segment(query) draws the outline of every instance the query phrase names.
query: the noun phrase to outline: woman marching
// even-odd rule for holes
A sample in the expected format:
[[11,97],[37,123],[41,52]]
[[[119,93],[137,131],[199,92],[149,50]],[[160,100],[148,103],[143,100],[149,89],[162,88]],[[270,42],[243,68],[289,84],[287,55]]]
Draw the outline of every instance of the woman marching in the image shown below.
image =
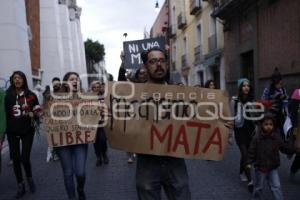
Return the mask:
[[[59,156],[61,164],[63,171],[65,188],[69,199],[71,200],[76,199],[75,189],[74,176],[75,175],[77,183],[77,191],[79,200],[85,200],[86,198],[84,188],[86,177],[86,164],[88,149],[88,144],[79,144],[77,145],[72,145],[68,146],[56,147],[57,152]],[[79,75],[75,72],[68,72],[64,77],[60,92],[67,93],[71,92],[74,96],[80,89],[80,82]]]
[[248,150],[252,139],[254,134],[255,126],[254,122],[246,118],[251,116],[247,112],[245,117],[243,109],[244,109],[247,103],[251,103],[253,100],[252,89],[250,85],[250,81],[246,78],[242,78],[238,80],[238,93],[236,97],[232,97],[231,105],[232,111],[235,117],[234,124],[234,131],[235,139],[240,151],[241,156],[240,163],[240,177],[242,181],[248,182],[248,189],[251,193],[253,189],[253,183],[251,177],[251,171],[247,167]]
[[[5,107],[7,122],[7,127],[6,131],[9,139],[10,147],[12,152],[13,166],[18,185],[17,189],[16,198],[21,198],[25,193],[25,186],[23,178],[21,165],[24,168],[29,188],[29,189],[33,194],[36,189],[32,176],[32,172],[30,160],[30,156],[34,137],[35,130],[33,120],[38,118],[41,113],[41,109],[38,100],[36,96],[33,92],[29,90],[26,77],[24,73],[20,71],[15,71],[10,78],[10,82],[11,86],[7,89],[5,99]],[[20,150],[20,143],[22,144]]]
[[288,96],[286,90],[283,86],[282,76],[281,75],[278,69],[279,68],[275,68],[273,73],[271,77],[271,81],[270,86],[265,88],[262,95],[261,99],[266,102],[269,102],[269,107],[266,108],[275,116],[276,123],[282,137],[283,139],[284,137],[283,125],[284,123],[285,117],[287,113],[288,107]]

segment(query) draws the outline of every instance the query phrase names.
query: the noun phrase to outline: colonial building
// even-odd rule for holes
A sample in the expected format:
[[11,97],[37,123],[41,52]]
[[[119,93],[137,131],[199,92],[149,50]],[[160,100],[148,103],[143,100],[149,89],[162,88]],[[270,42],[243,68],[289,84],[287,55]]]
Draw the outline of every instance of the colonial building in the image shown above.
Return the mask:
[[81,8],[77,6],[76,0],[40,0],[40,4],[41,44],[41,69],[43,70],[42,85],[46,85],[51,83],[52,78],[56,76],[62,78],[63,74],[69,71],[74,71],[83,76],[82,79],[83,88],[87,88],[86,65],[84,47],[81,30],[80,22]]
[[300,70],[300,11],[300,1],[289,0],[211,0],[209,1],[216,6],[213,16],[218,17],[220,21],[224,24],[224,35],[225,33],[224,49],[226,72],[226,83],[231,94],[236,90],[236,81],[241,77],[245,77],[249,78],[254,86],[256,97],[260,97],[262,93],[263,88],[269,84],[271,75],[276,66],[283,76],[283,83],[289,92],[299,86]]
[[26,9],[24,0],[10,0],[8,1],[1,1],[0,12],[0,76],[0,88],[6,89],[9,85],[9,77],[13,71],[20,70],[24,72],[27,76],[29,85],[32,89],[33,84],[32,81],[32,75],[30,55],[29,41],[28,26],[26,18]]
[[157,37],[165,37],[167,41],[168,39],[168,34],[167,34],[169,23],[169,0],[165,0],[164,4],[163,4],[155,21],[150,31],[150,37],[154,38]]
[[[170,61],[171,75],[179,72],[181,76],[181,81],[187,85],[203,85],[206,80],[213,79],[221,89],[225,89],[225,78],[223,53],[223,31],[222,24],[217,21],[211,14],[215,8],[210,3],[199,0],[168,0],[165,2],[168,7],[168,22],[169,26],[167,35],[169,40],[170,50]],[[160,15],[159,15],[155,22],[159,21]],[[156,27],[156,22],[153,27]]]
[[[44,86],[50,84],[53,77],[58,77],[62,79],[64,74],[68,71],[74,71],[81,75],[86,76],[86,65],[84,47],[81,31],[80,22],[81,9],[77,5],[76,0],[11,0],[7,1],[1,1],[0,14],[0,88],[8,88],[8,79],[14,70],[21,70],[27,75],[28,81],[31,88],[38,84]],[[82,78],[83,88],[87,88],[87,78]]]

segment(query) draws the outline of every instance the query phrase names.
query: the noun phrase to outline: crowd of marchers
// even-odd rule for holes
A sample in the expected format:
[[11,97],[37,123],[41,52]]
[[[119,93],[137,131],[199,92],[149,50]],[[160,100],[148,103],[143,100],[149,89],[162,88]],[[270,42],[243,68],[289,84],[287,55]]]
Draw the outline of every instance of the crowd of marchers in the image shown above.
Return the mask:
[[[229,142],[235,141],[240,151],[239,171],[237,175],[247,186],[250,193],[248,198],[255,199],[263,198],[264,181],[267,181],[274,199],[279,200],[283,199],[282,189],[278,172],[280,165],[280,152],[287,154],[289,158],[294,157],[290,169],[290,180],[294,181],[295,175],[300,168],[300,156],[297,142],[300,136],[298,129],[300,122],[300,86],[294,90],[292,94],[288,94],[283,85],[282,77],[279,71],[275,69],[268,87],[264,89],[261,99],[254,99],[251,83],[245,76],[237,81],[236,95],[231,98],[231,111],[235,119],[224,124],[231,132]],[[26,184],[31,193],[35,193],[38,188],[34,180],[34,168],[31,164],[30,158],[34,137],[39,127],[43,125],[41,121],[43,105],[53,97],[52,93],[70,93],[75,94],[81,90],[79,73],[73,72],[67,72],[62,79],[54,76],[51,86],[47,86],[44,91],[30,91],[25,74],[20,71],[14,71],[10,78],[10,87],[5,91],[0,90],[0,151],[4,140],[8,140],[10,158],[17,184],[15,198],[22,198],[26,193]],[[175,157],[139,154],[132,152],[127,152],[129,165],[136,160],[136,188],[138,199],[143,200],[160,200],[162,187],[169,200],[189,200],[193,198],[190,191],[188,171],[184,159]],[[63,173],[63,177],[67,198],[83,200],[87,198],[85,191],[86,173],[86,163],[88,151],[88,144],[77,144],[52,148],[48,146],[46,161],[60,161]],[[169,74],[168,59],[163,49],[153,48],[142,53],[143,67],[133,72],[127,72],[123,60],[125,55],[121,54],[122,64],[120,68],[118,81],[131,81],[136,83],[169,84]],[[96,158],[95,165],[109,164],[108,149],[106,134],[103,127],[98,127],[94,147]],[[254,120],[241,114],[245,104],[259,100],[264,107],[264,116],[259,120]],[[106,81],[102,79],[91,82],[90,91],[98,95],[99,102],[103,102],[103,97]],[[213,89],[218,89],[214,81],[210,80],[203,85],[196,85],[195,89],[202,87]],[[286,129],[286,123],[290,122],[290,128]],[[25,172],[25,178],[22,171],[22,167]],[[246,116],[253,114],[246,112]]]

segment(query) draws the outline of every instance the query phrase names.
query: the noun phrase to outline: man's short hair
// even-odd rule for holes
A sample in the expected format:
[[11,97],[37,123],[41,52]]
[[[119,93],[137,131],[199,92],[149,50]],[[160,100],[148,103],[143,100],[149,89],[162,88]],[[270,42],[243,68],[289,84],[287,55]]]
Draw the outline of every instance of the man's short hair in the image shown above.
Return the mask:
[[55,76],[52,80],[52,82],[57,81],[61,82],[60,81],[60,78],[56,77]]
[[167,59],[167,55],[165,51],[160,48],[154,47],[155,48],[151,48],[146,51],[142,52],[141,54],[141,58],[144,64],[146,64],[148,60],[148,54],[153,51],[159,51],[163,53],[166,59]]

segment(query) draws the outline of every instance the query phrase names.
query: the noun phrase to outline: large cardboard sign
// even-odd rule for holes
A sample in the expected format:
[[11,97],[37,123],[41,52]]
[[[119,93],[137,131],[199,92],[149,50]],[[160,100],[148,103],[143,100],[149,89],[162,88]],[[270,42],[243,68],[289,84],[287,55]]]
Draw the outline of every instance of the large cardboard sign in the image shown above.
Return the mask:
[[66,94],[60,94],[55,98],[47,102],[44,111],[43,122],[48,139],[49,146],[53,147],[73,145],[80,144],[92,143],[95,141],[95,137],[98,123],[100,118],[99,103],[96,97],[90,94],[81,94],[81,96],[85,96],[88,98],[82,98],[76,95],[69,98],[62,98],[68,95]]
[[229,101],[226,93],[219,90],[211,90],[202,88],[179,86],[174,86],[151,84],[134,84],[127,82],[108,83],[108,92],[105,101],[111,116],[107,123],[106,130],[109,142],[111,147],[129,152],[197,159],[218,160],[222,160],[228,141],[228,134],[229,130],[224,126],[224,121],[230,116],[229,105]]
[[162,36],[158,38],[152,38],[148,39],[131,41],[127,41],[123,43],[124,52],[125,56],[124,65],[126,69],[137,69],[141,67],[143,63],[142,62],[141,56],[140,54],[145,51],[146,51],[151,48],[159,48],[163,50],[165,49],[165,40]]

